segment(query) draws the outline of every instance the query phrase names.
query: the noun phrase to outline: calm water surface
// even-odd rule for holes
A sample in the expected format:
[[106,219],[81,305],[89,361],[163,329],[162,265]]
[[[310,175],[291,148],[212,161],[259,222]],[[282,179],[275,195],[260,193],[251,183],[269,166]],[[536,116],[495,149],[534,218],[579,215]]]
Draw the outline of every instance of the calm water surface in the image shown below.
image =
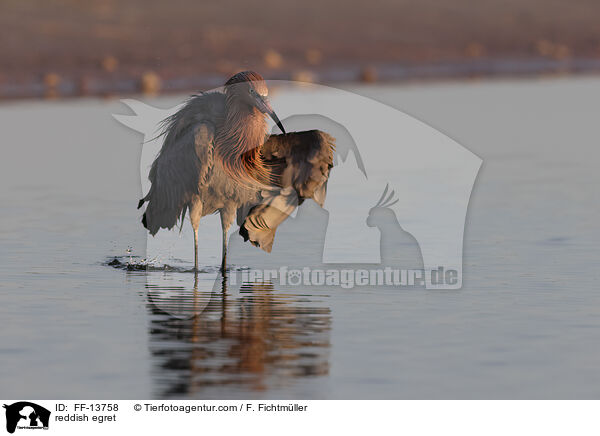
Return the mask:
[[[232,287],[205,274],[196,279],[191,273],[126,270],[105,265],[115,257],[127,261],[126,249],[143,254],[146,240],[135,205],[140,195],[139,166],[141,136],[114,121],[109,114],[124,111],[119,101],[22,102],[1,104],[0,217],[0,392],[7,398],[326,398],[600,398],[600,340],[599,245],[598,100],[599,78],[559,79],[356,88],[358,92],[403,110],[452,137],[484,160],[471,200],[466,229],[463,290],[455,291],[396,290],[375,288],[333,289],[302,288],[282,289],[260,283]],[[170,107],[183,97],[152,100],[155,105]]]

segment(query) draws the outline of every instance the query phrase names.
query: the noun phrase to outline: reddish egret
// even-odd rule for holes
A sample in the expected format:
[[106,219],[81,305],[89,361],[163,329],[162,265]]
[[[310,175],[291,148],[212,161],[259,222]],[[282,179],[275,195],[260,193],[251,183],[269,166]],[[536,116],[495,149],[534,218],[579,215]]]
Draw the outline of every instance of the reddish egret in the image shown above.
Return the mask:
[[[194,270],[198,271],[198,229],[200,218],[219,211],[222,227],[222,254],[221,271],[225,274],[228,231],[236,215],[242,236],[257,246],[270,251],[276,228],[298,204],[307,198],[314,198],[322,207],[325,196],[326,184],[333,161],[334,138],[318,130],[287,133],[268,101],[268,89],[263,78],[255,72],[247,71],[236,74],[227,81],[223,92],[208,92],[192,96],[180,110],[164,121],[164,143],[151,168],[149,175],[151,187],[147,195],[138,203],[138,208],[148,201],[142,222],[153,236],[162,228],[171,229],[188,213],[194,232]],[[271,117],[284,134],[267,136],[267,114]]]

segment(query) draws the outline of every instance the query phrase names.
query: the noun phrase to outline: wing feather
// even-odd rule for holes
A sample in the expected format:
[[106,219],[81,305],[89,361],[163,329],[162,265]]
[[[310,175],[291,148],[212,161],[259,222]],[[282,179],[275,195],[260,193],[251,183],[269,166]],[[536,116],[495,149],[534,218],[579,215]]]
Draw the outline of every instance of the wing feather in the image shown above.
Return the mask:
[[277,227],[307,198],[313,198],[322,208],[325,200],[327,182],[333,163],[333,155],[335,148],[335,138],[320,130],[293,132],[283,135],[271,135],[261,149],[264,160],[274,177],[273,181],[281,189],[262,196],[262,203],[251,208],[240,226],[240,233],[244,238],[267,252],[271,251]]
[[264,157],[266,164],[270,166],[276,178],[274,182],[283,188],[292,187],[297,191],[300,202],[307,198],[314,198],[316,192],[326,184],[330,170],[333,165],[333,154],[335,150],[335,138],[324,132],[316,130],[294,132],[283,135],[271,135],[264,145],[261,151]]
[[214,137],[215,129],[213,124],[208,121],[204,121],[193,125],[175,135],[168,135],[159,154],[153,163],[148,177],[151,182],[151,189],[144,199],[148,204],[142,221],[151,234],[156,234],[160,228],[172,229],[184,214],[191,200],[199,194],[199,187],[207,183],[214,163]]

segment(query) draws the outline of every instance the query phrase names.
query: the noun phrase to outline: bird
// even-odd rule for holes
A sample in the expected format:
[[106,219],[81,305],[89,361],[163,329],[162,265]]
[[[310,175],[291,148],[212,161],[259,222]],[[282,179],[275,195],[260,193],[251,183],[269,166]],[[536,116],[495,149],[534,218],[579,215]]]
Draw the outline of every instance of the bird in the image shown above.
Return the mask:
[[[271,251],[277,227],[305,199],[312,198],[322,207],[325,201],[327,181],[332,167],[335,138],[323,131],[315,130],[287,133],[269,102],[268,88],[262,76],[254,71],[241,71],[227,80],[222,90],[199,93],[191,96],[178,111],[162,121],[163,144],[151,166],[148,177],[151,183],[150,191],[138,202],[138,209],[147,203],[141,222],[153,237],[160,229],[171,229],[188,215],[193,229],[194,241],[194,271],[198,272],[198,228],[201,217],[219,212],[222,232],[222,254],[220,271],[224,276],[227,268],[227,236],[234,219],[240,227],[240,235],[247,241],[267,252]],[[272,118],[283,134],[268,135],[267,116]]]

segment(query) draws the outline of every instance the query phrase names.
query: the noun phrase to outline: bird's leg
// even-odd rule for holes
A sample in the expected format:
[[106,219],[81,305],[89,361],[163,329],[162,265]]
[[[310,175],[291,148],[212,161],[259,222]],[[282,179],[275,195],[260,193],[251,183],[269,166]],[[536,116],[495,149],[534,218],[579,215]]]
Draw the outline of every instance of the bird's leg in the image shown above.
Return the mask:
[[225,208],[220,210],[220,214],[222,230],[222,255],[221,272],[224,277],[226,272],[227,258],[227,245],[228,241],[227,234],[228,236],[228,231],[233,220],[233,212]]
[[194,270],[197,275],[198,272],[198,231],[201,215],[202,217],[202,204],[199,198],[195,198],[189,205],[189,215],[194,234]]
[[198,274],[198,229],[194,227],[194,272]]
[[222,255],[221,272],[224,277],[226,270],[227,246],[227,233],[228,229],[226,227],[222,226]]

